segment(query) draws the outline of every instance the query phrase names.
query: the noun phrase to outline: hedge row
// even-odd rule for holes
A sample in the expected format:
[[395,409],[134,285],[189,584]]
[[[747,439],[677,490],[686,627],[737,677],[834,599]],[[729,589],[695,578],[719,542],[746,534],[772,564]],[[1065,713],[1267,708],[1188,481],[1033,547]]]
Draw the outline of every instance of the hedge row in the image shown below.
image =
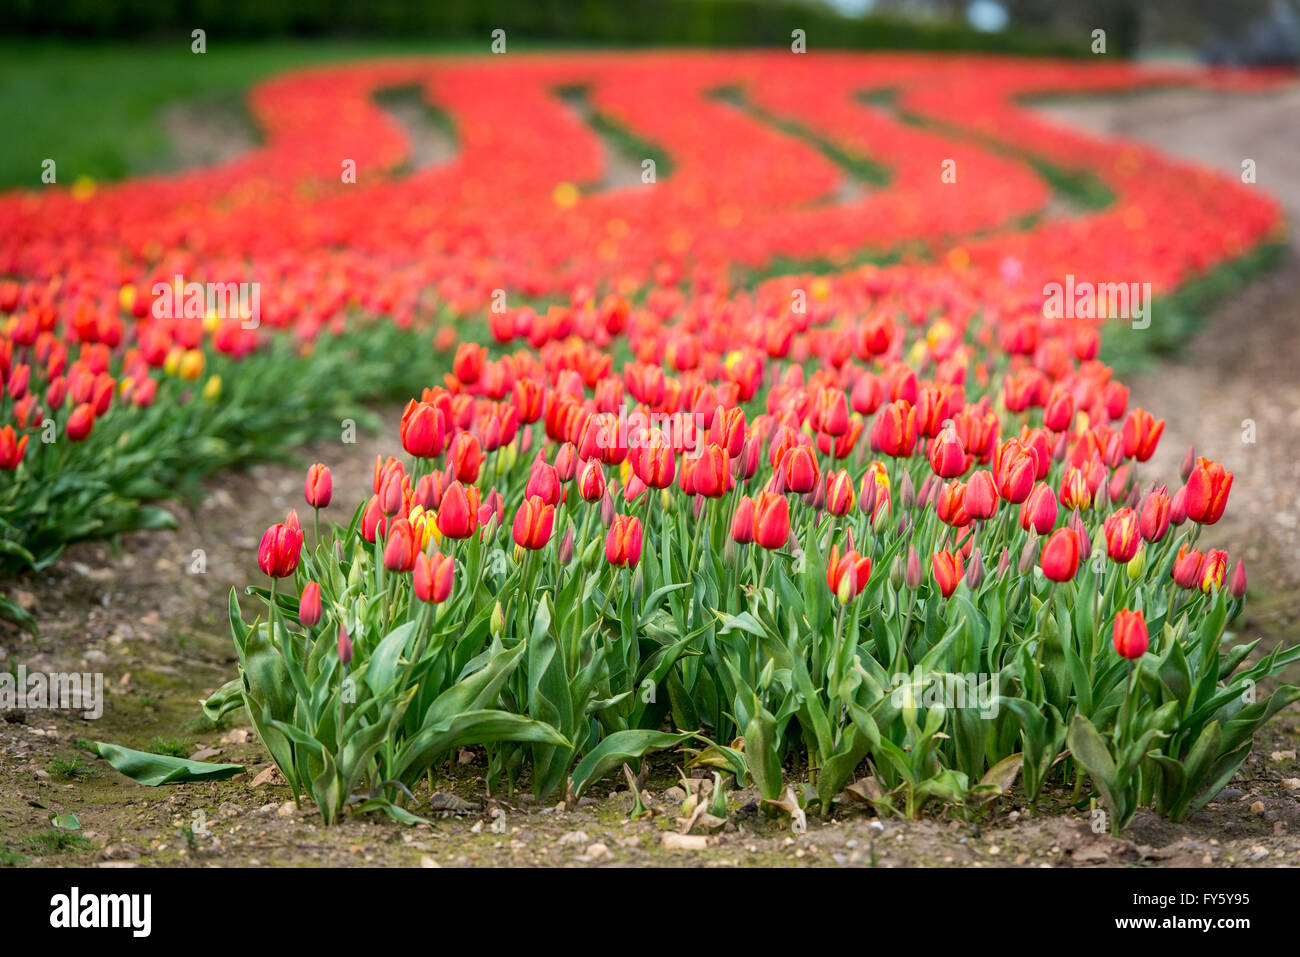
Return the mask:
[[959,50],[1040,54],[1079,55],[1087,52],[1087,37],[1064,39],[1013,30],[998,34],[979,33],[961,24],[920,24],[882,17],[846,18],[814,5],[778,0],[641,0],[613,4],[603,0],[436,0],[318,0],[308,3],[279,0],[70,0],[10,0],[3,24],[7,32],[29,35],[138,38],[198,28],[229,37],[261,37],[282,35],[427,37],[443,40],[485,38],[498,27],[514,39],[633,45],[642,44],[757,46],[789,44],[793,28],[805,29],[809,47]]

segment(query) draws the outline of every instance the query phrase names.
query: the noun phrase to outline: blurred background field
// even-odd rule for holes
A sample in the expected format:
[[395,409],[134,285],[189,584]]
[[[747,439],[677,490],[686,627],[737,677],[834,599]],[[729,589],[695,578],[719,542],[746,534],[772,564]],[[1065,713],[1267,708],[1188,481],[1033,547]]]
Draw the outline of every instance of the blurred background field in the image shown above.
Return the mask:
[[[379,3],[183,0],[48,3],[43,0],[9,0],[0,28],[0,115],[11,134],[0,139],[0,189],[38,187],[41,160],[58,155],[61,172],[100,181],[176,169],[205,158],[180,153],[168,108],[179,103],[210,116],[206,138],[222,135],[255,141],[256,133],[242,102],[245,90],[274,73],[299,66],[370,57],[444,54],[487,55],[493,29],[505,29],[510,52],[618,46],[686,46],[741,47],[790,45],[792,30],[804,30],[809,49],[969,51],[1091,57],[1092,30],[1106,30],[1107,55],[1262,64],[1295,63],[1300,20],[1295,0],[1166,0],[1158,3],[1112,0],[1067,4],[1041,0],[834,0],[828,3],[791,0],[636,0],[624,3],[564,0],[517,3],[506,0],[455,0],[434,3],[395,0]],[[206,54],[191,53],[191,32],[205,30]]]

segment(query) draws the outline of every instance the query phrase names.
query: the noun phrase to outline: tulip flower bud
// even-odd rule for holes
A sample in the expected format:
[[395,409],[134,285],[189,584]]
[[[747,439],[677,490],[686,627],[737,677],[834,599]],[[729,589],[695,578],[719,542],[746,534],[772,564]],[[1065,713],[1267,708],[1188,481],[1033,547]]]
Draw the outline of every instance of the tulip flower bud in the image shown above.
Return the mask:
[[1131,581],[1136,581],[1140,580],[1145,570],[1147,561],[1147,553],[1146,546],[1144,545],[1137,550],[1134,556],[1126,565],[1127,573]]
[[873,535],[879,536],[884,533],[889,526],[890,520],[890,515],[888,510],[884,508],[879,508],[873,517],[871,524]]
[[366,553],[364,549],[357,549],[354,554],[348,577],[348,586],[350,591],[359,592],[366,576]]
[[899,490],[899,499],[900,507],[905,510],[909,510],[914,507],[917,502],[917,496],[909,472],[904,471]]
[[613,522],[616,512],[616,507],[608,485],[600,497],[600,517],[602,524],[608,528]]
[[320,585],[316,582],[308,582],[301,594],[299,606],[299,621],[305,627],[310,628],[319,623],[322,615],[322,607]]
[[1185,484],[1172,496],[1169,513],[1169,522],[1177,528],[1186,522],[1188,516],[1186,506],[1187,488]]
[[997,566],[997,574],[999,578],[1004,577],[1009,570],[1009,548],[1004,545]]
[[505,618],[503,606],[499,600],[495,602],[493,610],[490,617],[490,630],[493,637],[498,638],[503,634],[505,626]]
[[932,494],[932,489],[934,485],[934,477],[928,474],[922,481],[919,487],[916,491],[916,502],[922,508],[926,507],[931,502]]
[[599,536],[595,536],[585,545],[580,557],[580,563],[585,571],[589,572],[593,570],[602,555],[602,551],[603,543]]
[[1028,575],[1037,562],[1039,546],[1039,537],[1036,530],[1031,529],[1029,533],[1018,563],[1018,570],[1021,575]]
[[321,463],[316,463],[309,468],[306,477],[304,487],[304,493],[307,503],[314,508],[324,508],[328,506],[332,497],[332,477],[329,468]]
[[1180,474],[1183,481],[1186,482],[1195,466],[1197,458],[1195,453],[1194,446],[1190,445],[1180,467]]
[[894,590],[900,589],[906,583],[904,562],[902,556],[896,555],[890,564],[889,581]]
[[836,591],[837,600],[843,605],[847,605],[854,597],[856,593],[855,578],[854,573],[850,572],[841,576]]
[[638,564],[632,576],[632,589],[633,597],[639,601],[643,595],[644,587],[644,574],[643,567]]
[[978,589],[984,578],[984,569],[981,551],[978,547],[973,550],[965,577],[968,586],[973,590]]
[[559,544],[557,558],[562,565],[568,565],[574,557],[574,528],[571,522],[569,523]]
[[1239,558],[1235,565],[1230,584],[1230,594],[1235,598],[1243,598],[1247,589],[1247,583],[1246,574],[1243,561]]
[[869,516],[874,514],[877,497],[877,484],[873,475],[869,472],[861,481],[859,503],[862,513]]
[[350,638],[345,628],[340,624],[338,632],[337,647],[338,658],[342,666],[346,666],[350,664],[353,658],[353,646]]
[[565,442],[557,453],[554,467],[559,480],[567,483],[573,479],[577,471],[578,465],[577,448],[570,442]]
[[919,557],[914,545],[909,545],[908,554],[906,563],[905,582],[910,589],[918,589],[923,582],[923,575]]

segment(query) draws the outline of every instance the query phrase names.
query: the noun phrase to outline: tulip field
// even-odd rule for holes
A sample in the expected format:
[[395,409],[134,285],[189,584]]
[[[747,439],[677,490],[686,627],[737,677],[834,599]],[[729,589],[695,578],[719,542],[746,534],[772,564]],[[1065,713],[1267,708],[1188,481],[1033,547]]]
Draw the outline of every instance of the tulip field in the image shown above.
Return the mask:
[[[37,632],[40,615],[14,589],[64,568],[80,542],[161,533],[177,521],[166,501],[197,501],[222,469],[290,460],[302,488],[276,524],[245,523],[247,567],[205,611],[228,633],[224,683],[189,710],[217,727],[247,727],[281,794],[323,828],[371,818],[428,826],[448,768],[472,759],[482,780],[468,797],[557,806],[623,791],[620,819],[668,820],[641,797],[646,779],[701,781],[680,809],[687,834],[721,833],[751,803],[751,829],[810,835],[834,818],[985,823],[1010,813],[1068,813],[1119,837],[1141,811],[1182,826],[1235,781],[1263,726],[1300,697],[1279,675],[1300,659],[1300,646],[1239,632],[1253,571],[1215,535],[1236,496],[1222,449],[1198,448],[1170,473],[1155,467],[1169,409],[1132,402],[1123,370],[1187,336],[1160,309],[1189,285],[1260,269],[1286,240],[1282,207],[1261,187],[1127,140],[1052,125],[1030,105],[1048,95],[1115,95],[1179,85],[1247,97],[1294,81],[1281,73],[1140,68],[1120,61],[776,51],[727,53],[669,51],[383,59],[296,68],[251,86],[246,101],[262,142],[219,165],[110,183],[81,181],[0,192],[0,618],[8,632]],[[89,752],[139,782],[227,782],[246,766],[123,747],[90,731]],[[408,134],[381,105],[394,89],[419,98],[455,147],[435,163],[412,164]],[[355,430],[380,430],[381,455],[360,460]],[[335,478],[361,468],[370,479],[360,496]]]

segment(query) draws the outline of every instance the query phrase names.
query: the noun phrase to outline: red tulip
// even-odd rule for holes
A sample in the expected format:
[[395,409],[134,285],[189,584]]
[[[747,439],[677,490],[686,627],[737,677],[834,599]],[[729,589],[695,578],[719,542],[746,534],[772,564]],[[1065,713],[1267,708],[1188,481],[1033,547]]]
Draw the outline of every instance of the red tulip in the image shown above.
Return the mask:
[[746,419],[744,410],[740,408],[725,409],[713,425],[713,441],[725,449],[729,458],[735,458],[741,454],[746,438]]
[[1019,517],[1021,527],[1027,531],[1032,526],[1039,535],[1045,535],[1054,527],[1058,516],[1057,496],[1047,484],[1039,484],[1034,487],[1032,492],[1022,504]]
[[699,457],[689,461],[690,465],[690,477],[694,493],[709,498],[719,498],[727,491],[730,480],[730,461],[724,449],[717,445],[709,443],[704,448]]
[[1177,527],[1182,525],[1187,519],[1186,503],[1187,497],[1187,486],[1185,485],[1178,489],[1171,498],[1169,515],[1170,523]]
[[814,405],[813,414],[810,419],[815,429],[832,436],[840,436],[848,431],[850,418],[848,402],[844,392],[839,389],[823,389],[818,392]]
[[368,501],[363,513],[361,525],[361,532],[364,539],[372,544],[387,531],[388,520],[380,507],[378,495],[372,495]]
[[573,479],[578,469],[578,459],[576,447],[572,442],[565,442],[557,452],[554,466],[557,476],[562,483],[567,483]]
[[423,476],[417,481],[414,492],[414,501],[427,511],[436,512],[440,505],[442,499],[444,480],[444,472],[434,472]]
[[1044,408],[1043,421],[1044,427],[1054,432],[1064,432],[1069,429],[1074,416],[1074,399],[1072,394],[1062,388],[1058,387],[1052,391]]
[[536,496],[527,497],[517,511],[513,523],[513,537],[517,545],[534,550],[541,549],[550,541],[553,529],[555,506]]
[[1142,610],[1136,612],[1121,608],[1117,613],[1113,629],[1113,644],[1117,652],[1123,657],[1131,660],[1139,658],[1146,652],[1149,646],[1148,632]]
[[259,545],[258,562],[262,572],[273,578],[281,578],[291,576],[297,568],[303,542],[303,534],[295,513],[291,512],[286,522],[270,526],[264,534]]
[[1225,551],[1217,549],[1210,549],[1205,554],[1198,574],[1199,586],[1202,592],[1207,593],[1223,587],[1227,568],[1227,555]]
[[748,544],[754,541],[755,524],[754,519],[754,501],[748,496],[743,496],[738,500],[736,511],[733,519],[731,532],[733,540],[740,544]]
[[967,490],[965,485],[956,479],[944,484],[939,490],[936,503],[936,513],[940,520],[953,527],[960,528],[970,524],[971,518],[965,505],[965,501]]
[[462,484],[456,480],[444,491],[437,517],[437,527],[444,536],[455,539],[465,539],[470,537],[478,528],[477,501],[471,503],[471,498]]
[[73,410],[68,419],[65,427],[68,437],[73,441],[82,441],[90,435],[95,422],[95,411],[92,405],[85,403],[81,403]]
[[417,401],[413,399],[408,403],[401,420],[400,427],[401,441],[404,449],[407,453],[419,458],[433,458],[441,453],[445,442],[446,426],[442,411],[430,403]]
[[999,500],[991,472],[987,470],[977,470],[966,483],[965,504],[966,510],[972,519],[985,520],[992,518],[998,508]]
[[474,343],[462,343],[458,348],[453,361],[453,373],[460,382],[469,385],[477,382],[482,374],[488,351],[481,345]]
[[635,568],[641,557],[643,538],[642,525],[637,517],[626,515],[616,515],[608,530],[605,547],[606,560],[613,566]]
[[306,583],[300,597],[298,618],[301,624],[307,628],[311,628],[318,624],[322,616],[322,603],[320,585],[315,581]]
[[328,507],[332,497],[332,476],[329,468],[323,464],[317,462],[308,469],[304,485],[304,495],[308,504],[317,509]]
[[1086,509],[1092,506],[1093,497],[1086,474],[1081,468],[1067,467],[1061,481],[1059,496],[1060,503],[1068,509]]
[[820,470],[815,456],[810,448],[800,445],[789,449],[781,459],[781,467],[784,471],[787,489],[797,494],[803,494],[813,491],[817,486],[820,476]]
[[454,561],[451,557],[440,554],[429,556],[421,552],[416,557],[413,580],[415,594],[419,600],[428,603],[442,603],[450,596],[453,587]]
[[513,386],[511,401],[518,413],[519,421],[524,424],[532,424],[542,417],[545,394],[541,386],[531,378],[516,380]]
[[404,474],[395,470],[388,473],[378,493],[377,497],[380,509],[385,515],[390,517],[403,512],[406,499],[407,480]]
[[587,502],[592,503],[600,500],[605,493],[606,483],[604,472],[599,460],[594,458],[589,460],[582,466],[578,476],[578,488],[580,496]]
[[944,598],[950,597],[955,590],[963,575],[962,563],[959,555],[948,551],[939,551],[932,554],[932,569],[935,580]]
[[539,456],[532,465],[524,494],[525,498],[537,497],[548,504],[553,505],[559,504],[563,500],[564,490],[557,468],[546,463],[544,459]]
[[1226,471],[1222,465],[1201,457],[1197,461],[1187,480],[1185,505],[1187,518],[1200,524],[1213,525],[1222,517],[1233,480],[1233,473]]
[[472,433],[461,431],[453,438],[447,450],[447,461],[455,476],[461,482],[472,484],[477,481],[485,457],[478,439]]
[[1179,550],[1171,570],[1171,577],[1180,588],[1189,589],[1196,586],[1204,555],[1198,550],[1183,544]]
[[994,472],[998,492],[1002,499],[1012,504],[1022,504],[1029,496],[1034,486],[1037,469],[1035,457],[1030,453],[1015,439],[1009,439],[999,450],[999,455]]
[[417,556],[420,552],[420,541],[406,518],[397,518],[390,525],[387,531],[383,556],[384,567],[389,571],[406,572],[414,569]]
[[661,431],[655,430],[650,435],[646,443],[635,451],[633,466],[636,474],[647,487],[661,489],[672,485],[676,472],[674,451],[668,439]]
[[[860,595],[868,583],[873,562],[870,557],[863,556],[850,548],[841,559],[838,545],[833,545],[828,564],[826,579],[831,593],[840,596],[842,600]],[[845,593],[841,595],[841,587],[845,587]]]
[[955,478],[966,471],[966,454],[955,430],[950,428],[942,431],[931,444],[929,455],[929,461],[933,472],[942,478]]
[[[839,517],[843,517],[853,510],[856,498],[852,479],[846,469],[828,473],[825,494],[827,511]],[[872,481],[868,476],[864,481]]]
[[9,470],[15,469],[22,460],[30,437],[25,435],[19,439],[11,425],[5,425],[0,430],[0,469]]
[[754,501],[754,520],[753,539],[764,548],[773,550],[784,547],[788,542],[790,527],[789,504],[783,495],[766,491],[758,494]]
[[1168,530],[1171,520],[1171,499],[1163,485],[1149,493],[1142,503],[1140,515],[1140,529],[1142,537],[1150,544],[1162,540]]
[[1043,546],[1040,558],[1040,565],[1045,575],[1053,581],[1060,582],[1071,580],[1077,572],[1080,559],[1080,540],[1074,530],[1069,528],[1060,528],[1050,535]]
[[1126,563],[1134,558],[1141,543],[1138,514],[1132,509],[1125,507],[1106,518],[1103,528],[1109,557],[1116,562]]
[[884,408],[876,418],[872,434],[872,446],[892,457],[909,457],[913,452],[917,438],[917,430],[914,406],[900,398]]
[[1125,419],[1121,432],[1125,457],[1134,458],[1141,463],[1147,461],[1154,452],[1165,425],[1164,419],[1157,420],[1148,412],[1139,408],[1134,408]]

